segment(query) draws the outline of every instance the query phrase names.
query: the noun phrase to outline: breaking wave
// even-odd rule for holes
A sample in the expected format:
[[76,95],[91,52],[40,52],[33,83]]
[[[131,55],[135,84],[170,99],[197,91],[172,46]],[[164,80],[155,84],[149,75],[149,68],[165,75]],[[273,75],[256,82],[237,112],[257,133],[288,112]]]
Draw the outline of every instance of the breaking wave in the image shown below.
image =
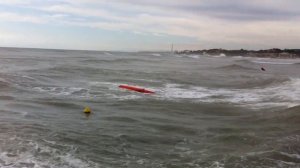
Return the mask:
[[[4,168],[37,168],[41,167],[58,168],[66,168],[70,167],[77,168],[84,168],[82,167],[91,168],[95,168],[101,166],[91,161],[85,160],[79,158],[74,155],[77,149],[72,146],[59,144],[54,141],[44,141],[44,144],[31,140],[27,140],[23,138],[15,136],[10,137],[12,138],[6,139],[1,139],[0,145],[11,144],[15,144],[15,147],[10,147],[9,149],[1,148],[2,150],[0,154],[0,166]],[[59,151],[54,147],[50,147],[52,146],[59,147],[65,151]]]
[[215,89],[203,87],[192,86],[188,87],[184,87],[184,85],[174,84],[167,84],[163,90],[162,88],[161,96],[162,98],[173,99],[189,99],[193,100],[197,102],[208,102],[231,103],[241,105],[256,107],[261,107],[284,106],[291,107],[296,106],[300,104],[300,79],[291,79],[280,84],[272,85],[267,87],[246,89],[221,89],[223,88]]
[[106,82],[91,82],[87,88],[75,87],[34,87],[33,90],[44,93],[56,96],[70,96],[80,98],[99,98],[102,96],[109,98],[123,100],[139,99],[144,98],[157,99],[180,100],[184,99],[194,101],[192,102],[221,103],[230,103],[238,105],[257,107],[285,106],[290,107],[296,106],[300,104],[300,79],[296,78],[288,80],[283,80],[275,81],[273,80],[267,81],[260,87],[238,89],[222,88],[210,88],[198,86],[175,84],[166,84],[162,87],[158,87],[148,88],[148,89],[156,91],[156,95],[146,95],[121,89],[117,87],[122,83]]
[[282,65],[292,65],[297,63],[291,62],[286,62],[272,61],[273,62],[269,61],[251,61],[254,63],[263,64],[267,64]]

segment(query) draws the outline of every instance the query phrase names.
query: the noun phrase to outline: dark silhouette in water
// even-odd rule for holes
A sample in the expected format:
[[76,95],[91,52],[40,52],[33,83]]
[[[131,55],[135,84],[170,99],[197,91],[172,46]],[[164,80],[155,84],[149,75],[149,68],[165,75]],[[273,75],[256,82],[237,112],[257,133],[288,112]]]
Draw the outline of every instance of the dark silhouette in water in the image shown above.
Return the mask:
[[266,71],[262,66],[261,69],[262,71]]

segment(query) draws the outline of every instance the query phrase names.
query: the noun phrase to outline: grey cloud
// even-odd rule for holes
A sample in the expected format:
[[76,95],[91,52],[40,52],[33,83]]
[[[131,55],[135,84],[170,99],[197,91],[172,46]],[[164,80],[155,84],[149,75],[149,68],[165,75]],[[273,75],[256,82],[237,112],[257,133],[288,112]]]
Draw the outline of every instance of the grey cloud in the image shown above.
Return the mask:
[[207,17],[211,17],[224,20],[235,21],[265,21],[272,20],[270,21],[283,20],[298,20],[300,17],[300,12],[299,8],[300,4],[299,0],[224,0],[151,0],[25,0],[23,1],[19,0],[15,2],[5,1],[0,3],[16,3],[22,5],[26,2],[27,5],[31,3],[37,6],[43,6],[71,4],[83,4],[97,7],[97,4],[100,8],[106,4],[114,9],[117,5],[120,11],[126,11],[126,14],[139,14],[143,13],[160,14],[173,16],[184,15],[199,15]]
[[142,7],[156,7],[162,10],[171,12],[169,14],[176,14],[177,11],[186,13],[187,14],[199,15],[227,20],[243,21],[274,20],[297,19],[300,17],[300,11],[298,8],[300,5],[300,1],[292,0],[254,0],[250,1],[234,0],[192,0],[188,1],[176,0],[166,0],[162,1],[154,0],[146,0],[142,1],[138,0],[125,0],[121,1],[117,0],[112,0],[113,2],[118,3],[125,3],[134,5],[138,5]]
[[230,2],[232,3],[210,3],[212,4],[207,3],[206,5],[191,6],[182,8],[177,8],[187,12],[191,12],[195,14],[204,15],[211,16],[209,17],[214,17],[226,20],[251,21],[264,20],[275,20],[292,19],[296,18],[300,16],[300,11],[298,10],[293,10],[280,8],[279,6],[273,7],[275,6],[267,6],[258,4],[248,3],[244,2],[244,3],[240,2],[236,3]]

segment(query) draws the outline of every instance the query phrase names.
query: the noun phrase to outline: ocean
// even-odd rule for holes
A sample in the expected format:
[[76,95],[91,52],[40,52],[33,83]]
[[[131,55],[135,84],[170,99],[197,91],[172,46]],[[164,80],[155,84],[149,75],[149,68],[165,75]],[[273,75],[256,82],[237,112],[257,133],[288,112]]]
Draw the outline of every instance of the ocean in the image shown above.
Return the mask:
[[[300,59],[280,59],[240,57],[185,55],[178,55],[166,52],[118,52],[4,48],[0,49],[0,167],[7,168],[200,168],[266,168],[281,167],[285,168],[300,167]],[[156,92],[155,94],[144,94],[118,88],[120,84],[125,84],[143,87]],[[88,106],[93,112],[89,115],[84,114],[83,109]],[[267,71],[260,71],[263,66]]]

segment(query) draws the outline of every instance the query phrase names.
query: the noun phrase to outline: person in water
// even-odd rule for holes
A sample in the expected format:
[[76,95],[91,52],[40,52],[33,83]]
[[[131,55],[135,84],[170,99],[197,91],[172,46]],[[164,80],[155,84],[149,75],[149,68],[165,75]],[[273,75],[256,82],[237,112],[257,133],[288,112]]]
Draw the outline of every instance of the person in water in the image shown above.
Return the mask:
[[262,71],[266,71],[262,66],[261,69]]

